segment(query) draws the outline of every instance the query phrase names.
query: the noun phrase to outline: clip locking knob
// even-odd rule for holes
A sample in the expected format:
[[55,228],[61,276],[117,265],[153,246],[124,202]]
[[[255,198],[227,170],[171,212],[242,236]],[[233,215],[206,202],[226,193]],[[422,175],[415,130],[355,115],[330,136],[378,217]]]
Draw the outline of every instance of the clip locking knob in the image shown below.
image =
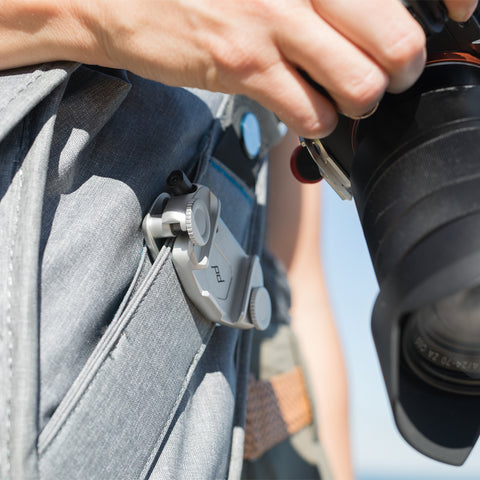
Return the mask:
[[265,287],[257,287],[252,289],[249,302],[249,313],[251,321],[257,330],[265,330],[269,325],[271,318],[271,302],[269,294]]
[[210,217],[208,208],[203,201],[197,200],[188,204],[186,208],[185,217],[186,229],[189,237],[193,244],[197,246],[205,246],[209,239],[211,230]]

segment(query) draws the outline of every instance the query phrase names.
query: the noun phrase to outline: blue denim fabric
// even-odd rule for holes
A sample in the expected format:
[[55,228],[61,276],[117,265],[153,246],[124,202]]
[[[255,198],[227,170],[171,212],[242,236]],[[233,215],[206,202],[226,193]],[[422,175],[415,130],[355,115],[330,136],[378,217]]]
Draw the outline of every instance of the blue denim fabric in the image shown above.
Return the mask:
[[[4,73],[0,78],[0,225],[3,241],[0,247],[0,270],[8,273],[0,281],[0,479],[33,478],[125,479],[140,478],[237,478],[241,472],[242,434],[250,333],[216,326],[204,319],[184,295],[170,260],[171,243],[167,242],[153,265],[145,252],[140,223],[157,195],[166,190],[166,178],[172,170],[182,168],[210,187],[222,201],[223,218],[239,241],[251,252],[260,251],[265,191],[260,182],[254,192],[210,154],[219,136],[245,103],[267,119],[269,114],[245,100],[212,93],[168,87],[122,72],[66,63],[58,63]],[[273,119],[265,124],[264,138],[271,142]],[[266,177],[262,167],[258,178]]]

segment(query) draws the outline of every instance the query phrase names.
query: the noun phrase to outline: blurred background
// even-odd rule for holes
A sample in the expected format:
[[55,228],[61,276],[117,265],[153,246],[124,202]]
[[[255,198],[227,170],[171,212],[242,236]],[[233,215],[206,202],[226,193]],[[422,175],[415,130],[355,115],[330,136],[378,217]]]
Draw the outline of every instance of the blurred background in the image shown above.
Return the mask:
[[480,446],[476,446],[466,463],[461,467],[447,466],[419,454],[405,442],[396,429],[390,409],[370,329],[370,316],[378,292],[378,288],[366,245],[353,201],[342,201],[325,182],[322,193],[323,212],[322,225],[322,252],[326,271],[327,283],[333,310],[336,317],[347,365],[350,389],[350,420],[352,436],[352,449],[357,480],[480,480]]

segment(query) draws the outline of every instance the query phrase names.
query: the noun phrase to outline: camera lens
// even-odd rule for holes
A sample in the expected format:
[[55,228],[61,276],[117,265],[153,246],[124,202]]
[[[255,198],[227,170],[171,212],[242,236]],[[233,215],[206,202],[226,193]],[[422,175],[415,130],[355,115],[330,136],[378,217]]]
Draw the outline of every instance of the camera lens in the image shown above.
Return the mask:
[[421,308],[407,317],[403,337],[402,346],[405,360],[412,371],[430,385],[450,392],[474,395],[480,395],[480,285],[472,289],[442,299],[436,303]]
[[351,126],[350,148],[354,158],[348,163],[348,149],[335,148],[340,139],[333,134],[324,141],[328,151],[345,160],[343,165],[350,174],[353,195],[380,289],[372,315],[372,330],[396,424],[403,435],[412,446],[433,458],[455,465],[463,464],[480,433],[480,235],[480,166],[478,152],[480,141],[480,64],[461,55],[449,54],[428,66],[417,83],[405,93],[398,96],[386,94],[375,115]]

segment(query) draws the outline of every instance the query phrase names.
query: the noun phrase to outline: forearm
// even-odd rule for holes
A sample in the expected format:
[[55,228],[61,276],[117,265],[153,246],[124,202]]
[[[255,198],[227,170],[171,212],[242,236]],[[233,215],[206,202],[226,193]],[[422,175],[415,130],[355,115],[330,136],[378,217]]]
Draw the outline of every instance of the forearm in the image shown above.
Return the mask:
[[292,328],[296,335],[306,366],[310,385],[312,389],[318,421],[318,433],[335,478],[339,480],[349,480],[353,478],[350,447],[347,375],[340,343],[334,319],[330,309],[323,277],[320,271],[311,266],[316,262],[314,254],[312,259],[298,259],[289,271],[292,299]]
[[[174,86],[191,86],[228,93],[245,94],[273,112],[298,134],[308,138],[317,138],[327,135],[336,127],[337,110],[354,117],[370,111],[386,91],[399,92],[411,86],[423,70],[425,58],[425,36],[420,26],[397,0],[335,0],[255,0],[243,2],[235,0],[44,0],[3,0],[0,16],[0,70],[52,60],[70,60],[129,70],[138,75]],[[445,0],[451,15],[458,19],[465,19],[475,6],[477,0]],[[305,79],[300,70],[328,91],[328,97]]]
[[341,346],[325,283],[320,253],[319,223],[320,213],[319,189],[311,186],[302,187],[302,205],[307,206],[299,214],[299,229],[301,233],[297,241],[297,246],[288,269],[288,276],[291,287],[292,303],[291,315],[292,319],[292,327],[297,337],[305,362],[318,416],[319,435],[336,480],[349,480],[353,478],[350,447],[348,396],[347,375]]
[[[81,61],[87,63],[107,63],[105,58],[101,57],[101,51],[91,29],[87,27],[89,20],[86,12],[80,9],[81,2],[77,5],[74,1],[48,0],[5,0],[0,11],[0,69],[3,70],[21,66],[36,64],[48,61],[63,60]],[[96,16],[92,11],[92,17]]]
[[[266,238],[268,247],[285,265],[290,285],[292,302],[291,315],[293,329],[296,335],[307,372],[314,399],[314,407],[318,417],[319,435],[336,480],[350,480],[352,476],[350,452],[347,379],[343,356],[325,285],[320,254],[320,202],[318,185],[302,185],[295,180],[288,167],[288,156],[298,143],[298,139],[290,131],[286,138],[272,153],[271,163],[268,225]],[[286,228],[289,234],[285,235]]]

